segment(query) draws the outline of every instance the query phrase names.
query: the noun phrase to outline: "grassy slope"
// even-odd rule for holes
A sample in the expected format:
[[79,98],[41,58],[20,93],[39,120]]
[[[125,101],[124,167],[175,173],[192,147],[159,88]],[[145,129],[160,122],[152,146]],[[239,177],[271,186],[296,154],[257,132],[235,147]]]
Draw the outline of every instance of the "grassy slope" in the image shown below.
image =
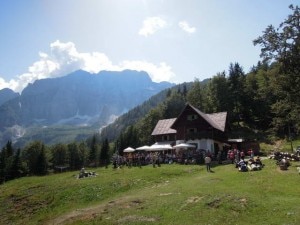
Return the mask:
[[231,165],[214,166],[214,173],[207,173],[202,165],[163,165],[159,169],[148,166],[141,168],[125,168],[116,170],[100,168],[95,171],[99,174],[97,177],[78,180],[74,178],[75,172],[71,172],[43,177],[30,177],[8,182],[0,187],[0,210],[1,224],[155,224],[270,224],[297,224],[300,220],[299,187],[299,176],[295,166],[300,164],[295,161],[288,171],[279,171],[274,161],[268,159],[263,161],[267,166],[261,171],[240,173]]

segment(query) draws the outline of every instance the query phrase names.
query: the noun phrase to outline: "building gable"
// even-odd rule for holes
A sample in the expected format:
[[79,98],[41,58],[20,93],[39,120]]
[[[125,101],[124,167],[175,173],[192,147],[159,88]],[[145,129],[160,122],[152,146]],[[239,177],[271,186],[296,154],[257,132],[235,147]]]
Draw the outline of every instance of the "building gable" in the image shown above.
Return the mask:
[[206,114],[202,112],[198,109],[189,104],[188,103],[180,114],[176,119],[171,127],[171,128],[176,129],[177,125],[179,125],[179,123],[190,123],[192,122],[199,125],[201,124],[199,123],[206,124],[206,126],[211,126],[211,127],[223,132],[225,131],[227,112],[223,112],[210,114]]

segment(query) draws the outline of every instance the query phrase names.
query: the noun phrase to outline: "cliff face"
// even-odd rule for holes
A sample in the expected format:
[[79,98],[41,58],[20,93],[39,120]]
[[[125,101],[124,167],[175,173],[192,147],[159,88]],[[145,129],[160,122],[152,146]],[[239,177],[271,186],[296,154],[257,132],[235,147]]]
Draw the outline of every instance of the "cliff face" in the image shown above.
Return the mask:
[[117,116],[140,104],[162,90],[172,86],[169,82],[157,83],[153,82],[147,73],[127,70],[120,72],[115,72],[103,71],[97,74],[92,74],[80,70],[63,77],[39,80],[29,85],[23,90],[22,94],[5,101],[0,107],[0,129],[17,125],[24,127],[34,125],[48,125],[64,123],[71,124],[85,123],[86,124],[96,123],[100,126],[105,125],[112,117]]
[[5,88],[1,90],[0,91],[0,106],[4,103],[8,101],[17,97],[19,97],[19,94],[10,89],[6,88]]

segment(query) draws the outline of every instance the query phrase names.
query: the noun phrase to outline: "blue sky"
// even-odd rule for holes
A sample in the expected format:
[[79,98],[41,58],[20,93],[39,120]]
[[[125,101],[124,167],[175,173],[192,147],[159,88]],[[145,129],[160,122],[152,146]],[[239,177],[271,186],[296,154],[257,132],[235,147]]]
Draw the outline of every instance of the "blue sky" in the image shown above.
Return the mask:
[[288,6],[292,4],[297,5],[299,1],[289,0],[158,0],[9,0],[0,0],[0,27],[1,31],[0,52],[0,89],[7,87],[19,92],[29,83],[39,79],[62,76],[78,69],[83,69],[93,73],[103,70],[118,70],[129,69],[144,70],[148,72],[153,80],[157,82],[165,80],[176,83],[189,82],[197,78],[201,80],[211,77],[219,72],[227,71],[230,63],[238,62],[246,72],[258,62],[260,50],[259,46],[253,46],[253,40],[262,34],[266,27],[271,24],[277,27],[291,12]]

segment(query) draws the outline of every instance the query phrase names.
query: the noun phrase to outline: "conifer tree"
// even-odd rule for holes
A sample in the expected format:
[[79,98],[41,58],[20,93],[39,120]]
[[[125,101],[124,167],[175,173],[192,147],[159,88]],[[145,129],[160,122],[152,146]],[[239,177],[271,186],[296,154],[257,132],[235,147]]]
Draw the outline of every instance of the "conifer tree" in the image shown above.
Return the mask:
[[45,171],[45,169],[47,162],[45,151],[45,147],[43,143],[39,141],[34,141],[25,146],[25,147],[22,152],[22,157],[21,155],[22,160],[26,163],[29,174],[36,175],[42,175]]
[[5,182],[6,180],[6,157],[5,153],[4,148],[0,151],[0,184]]
[[96,134],[94,134],[91,141],[90,146],[89,159],[89,163],[93,166],[97,166],[97,160],[98,146]]
[[200,82],[199,79],[195,79],[195,80],[191,89],[188,91],[187,96],[187,101],[195,107],[202,111],[204,111],[203,106],[203,90]]
[[35,167],[35,174],[38,175],[46,175],[48,172],[48,163],[45,152],[45,147],[43,144],[38,155],[37,160]]
[[243,70],[241,66],[237,63],[231,63],[229,67],[229,75],[228,79],[229,87],[229,94],[230,98],[229,102],[230,102],[228,111],[233,113],[232,116],[232,121],[237,121],[238,123],[243,119],[244,115],[244,104],[245,96],[244,87],[245,75]]
[[5,146],[6,147],[3,147],[0,153],[0,183],[3,182],[5,182],[7,180],[13,179],[12,175],[11,174],[11,170],[13,158],[14,150],[12,146],[12,142],[10,141],[8,141]]
[[106,139],[102,142],[100,156],[100,162],[102,166],[103,164],[106,168],[109,162],[109,143],[107,138],[104,138]]
[[75,169],[79,169],[83,166],[83,162],[81,161],[80,156],[79,148],[77,143],[73,142],[73,143],[68,144],[68,151],[69,165],[70,169],[75,170]]
[[16,152],[13,158],[12,164],[10,170],[11,172],[10,173],[13,179],[18,178],[24,175],[24,171],[25,173],[23,166],[22,167],[22,162],[20,156],[21,151],[20,148],[16,151]]

